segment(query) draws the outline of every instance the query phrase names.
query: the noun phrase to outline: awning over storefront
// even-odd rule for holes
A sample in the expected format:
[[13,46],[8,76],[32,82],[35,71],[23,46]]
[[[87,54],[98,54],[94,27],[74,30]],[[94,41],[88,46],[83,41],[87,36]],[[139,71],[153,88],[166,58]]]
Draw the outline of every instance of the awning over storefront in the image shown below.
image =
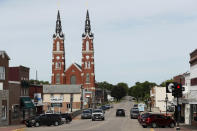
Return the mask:
[[34,108],[34,106],[33,102],[32,102],[30,97],[21,97],[21,106],[26,109],[30,108]]

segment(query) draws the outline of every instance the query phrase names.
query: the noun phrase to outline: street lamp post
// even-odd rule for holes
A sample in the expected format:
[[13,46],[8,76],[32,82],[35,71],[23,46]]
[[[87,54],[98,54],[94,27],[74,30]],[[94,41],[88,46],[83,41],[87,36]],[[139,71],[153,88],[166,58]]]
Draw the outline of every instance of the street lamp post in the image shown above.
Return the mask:
[[167,107],[168,97],[166,92],[165,103],[166,101],[166,117],[167,115]]
[[150,108],[150,113],[151,111],[151,98],[148,99],[148,100]]

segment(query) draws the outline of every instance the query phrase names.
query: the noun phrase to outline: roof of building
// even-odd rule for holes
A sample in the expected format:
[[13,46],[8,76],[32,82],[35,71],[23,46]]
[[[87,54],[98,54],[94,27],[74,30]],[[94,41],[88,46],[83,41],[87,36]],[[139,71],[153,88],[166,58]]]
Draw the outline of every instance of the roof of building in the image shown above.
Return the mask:
[[79,64],[75,63],[74,63],[76,66],[82,70],[82,68]]
[[66,71],[70,69],[72,66],[73,65],[80,71],[82,71],[82,67],[78,64],[76,63],[74,63],[70,65],[69,68],[66,69]]
[[6,51],[4,51],[0,50],[0,57],[1,55],[3,59],[5,56],[9,59],[7,60],[10,60],[10,58],[7,54]]
[[81,93],[81,85],[43,85],[43,93],[66,93],[64,94],[77,93],[75,94],[80,93]]

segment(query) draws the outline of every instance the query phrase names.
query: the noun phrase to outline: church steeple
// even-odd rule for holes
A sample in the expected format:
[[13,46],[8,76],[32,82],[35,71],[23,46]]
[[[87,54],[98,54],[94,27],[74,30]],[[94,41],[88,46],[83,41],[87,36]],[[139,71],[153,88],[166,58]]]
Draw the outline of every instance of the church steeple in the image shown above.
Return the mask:
[[85,33],[82,34],[82,37],[86,36],[87,34],[92,37],[93,37],[93,33],[91,33],[91,27],[90,22],[89,13],[87,9],[85,24]]
[[56,37],[58,34],[60,37],[64,37],[64,35],[62,31],[61,21],[60,16],[59,9],[58,11],[56,23],[55,35],[54,33],[53,37]]
[[86,33],[90,33],[91,29],[90,21],[89,17],[89,13],[87,9],[86,19],[85,24],[85,31]]

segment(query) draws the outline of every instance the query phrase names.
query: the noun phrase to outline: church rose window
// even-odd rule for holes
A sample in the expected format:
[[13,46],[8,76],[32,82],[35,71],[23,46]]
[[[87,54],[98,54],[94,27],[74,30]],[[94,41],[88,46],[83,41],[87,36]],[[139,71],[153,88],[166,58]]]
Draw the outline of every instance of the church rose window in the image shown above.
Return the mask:
[[90,77],[88,72],[86,75],[86,83],[90,83]]
[[70,79],[70,83],[72,84],[76,84],[76,76],[74,75],[72,75]]

